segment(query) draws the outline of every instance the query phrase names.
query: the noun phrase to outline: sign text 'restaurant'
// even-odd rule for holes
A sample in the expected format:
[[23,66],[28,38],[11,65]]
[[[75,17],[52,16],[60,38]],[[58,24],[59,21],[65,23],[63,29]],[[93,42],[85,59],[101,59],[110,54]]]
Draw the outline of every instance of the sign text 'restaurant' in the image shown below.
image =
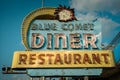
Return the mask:
[[18,67],[25,68],[41,68],[46,67],[48,68],[51,67],[49,68],[53,67],[51,68],[57,67],[55,68],[60,67],[58,68],[63,67],[107,67],[105,66],[110,67],[114,66],[112,54],[112,51],[95,51],[97,50],[93,51],[76,51],[72,50],[74,51],[21,51],[15,52],[14,57],[12,68],[20,68]]

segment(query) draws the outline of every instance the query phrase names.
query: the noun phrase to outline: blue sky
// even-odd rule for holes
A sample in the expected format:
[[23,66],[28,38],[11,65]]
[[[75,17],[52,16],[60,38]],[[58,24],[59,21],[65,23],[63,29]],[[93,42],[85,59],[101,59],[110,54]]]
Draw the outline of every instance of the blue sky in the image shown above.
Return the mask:
[[[25,49],[22,43],[21,34],[21,25],[24,18],[24,17],[32,11],[36,9],[41,8],[41,0],[0,0],[0,22],[0,46],[1,44],[0,53],[0,67],[1,69],[2,65],[11,66],[12,62],[12,59],[14,51],[21,50],[25,50]],[[102,26],[102,36],[103,34],[102,43],[104,43],[106,45],[113,39],[118,32],[120,32],[120,0],[44,0],[44,6],[47,7],[58,7],[59,4],[69,6],[75,9],[75,13],[76,15],[79,20],[93,20],[97,18],[101,22]],[[0,80],[23,80],[23,76],[25,80],[29,79],[29,77],[25,75],[4,75],[0,73]],[[120,43],[114,50],[115,61],[118,62],[120,58]]]

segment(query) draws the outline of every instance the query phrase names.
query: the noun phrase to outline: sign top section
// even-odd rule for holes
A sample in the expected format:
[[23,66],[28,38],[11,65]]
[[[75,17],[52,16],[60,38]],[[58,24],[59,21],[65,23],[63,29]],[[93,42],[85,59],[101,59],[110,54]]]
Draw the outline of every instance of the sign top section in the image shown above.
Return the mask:
[[62,49],[67,50],[79,50],[88,49],[86,50],[95,49],[100,49],[101,43],[101,26],[99,22],[97,21],[93,23],[92,21],[78,21],[64,22],[60,22],[56,20],[34,20],[31,24],[28,30],[27,40],[28,42],[29,48],[33,49],[31,50],[36,50],[40,49],[45,50],[64,50]]
[[74,49],[76,50],[85,49],[89,50],[94,49],[101,49],[101,26],[99,22],[98,21],[92,22],[94,21],[78,21],[74,15],[74,9],[67,8],[65,7],[60,6],[57,8],[45,8],[39,9],[29,14],[25,19],[23,23],[22,30],[22,39],[24,44],[28,51],[29,50],[56,50],[54,49],[61,50],[65,49],[68,50]]

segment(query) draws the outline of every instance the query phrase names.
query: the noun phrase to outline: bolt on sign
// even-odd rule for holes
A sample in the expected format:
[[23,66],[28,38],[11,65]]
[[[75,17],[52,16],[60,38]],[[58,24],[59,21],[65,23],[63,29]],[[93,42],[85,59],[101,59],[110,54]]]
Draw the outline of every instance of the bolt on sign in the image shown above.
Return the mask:
[[114,65],[113,55],[112,51],[108,50],[101,50],[101,25],[99,21],[85,21],[77,20],[77,19],[74,14],[74,9],[67,8],[65,7],[60,6],[57,8],[42,8],[34,11],[27,16],[24,20],[22,26],[22,37],[23,43],[27,50],[28,51],[16,51],[14,54],[12,66],[12,68],[72,68],[100,67],[113,67]]

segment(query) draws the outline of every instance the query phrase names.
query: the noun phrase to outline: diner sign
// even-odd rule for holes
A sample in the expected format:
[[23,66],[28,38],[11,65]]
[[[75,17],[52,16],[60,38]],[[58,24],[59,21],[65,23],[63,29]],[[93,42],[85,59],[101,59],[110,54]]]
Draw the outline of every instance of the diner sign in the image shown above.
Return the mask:
[[55,8],[45,8],[39,9],[33,12],[27,16],[23,22],[22,27],[22,40],[24,45],[27,50],[25,51],[16,51],[14,54],[13,59],[12,68],[74,68],[103,67],[113,67],[114,65],[114,61],[112,53],[112,51],[108,50],[101,50],[101,25],[99,21],[97,20],[90,20],[92,21],[86,20],[77,20],[77,19],[74,14],[74,9],[72,9],[60,6],[61,7]]
[[94,24],[92,21],[78,21],[66,22],[68,23],[64,22],[60,22],[56,20],[34,20],[31,24],[28,30],[29,30],[28,33],[27,39],[28,41],[29,48],[33,50],[45,50],[49,49],[54,50],[58,49],[63,50],[63,49],[66,50],[75,49],[79,50],[88,49],[86,50],[95,49],[101,49],[101,26],[99,22],[97,20]]

